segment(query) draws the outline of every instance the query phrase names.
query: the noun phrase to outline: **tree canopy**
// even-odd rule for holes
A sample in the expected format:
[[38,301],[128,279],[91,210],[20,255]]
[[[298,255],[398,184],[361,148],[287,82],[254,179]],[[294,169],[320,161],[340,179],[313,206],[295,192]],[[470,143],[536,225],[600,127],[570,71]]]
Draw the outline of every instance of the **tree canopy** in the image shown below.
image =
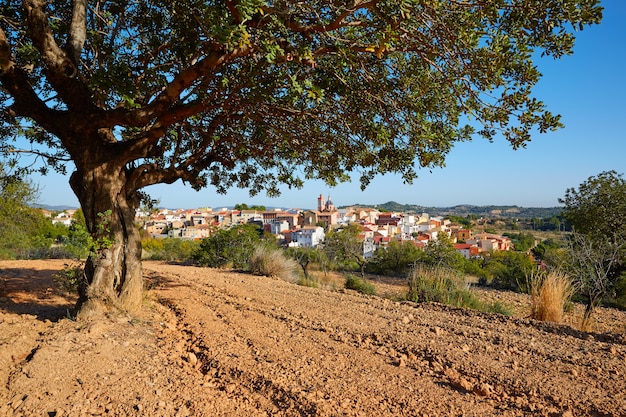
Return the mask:
[[[468,140],[475,134],[491,139],[500,134],[516,148],[524,145],[535,131],[544,132],[560,127],[559,116],[552,114],[532,92],[541,75],[533,60],[537,53],[558,58],[573,51],[574,32],[602,20],[599,0],[533,0],[451,1],[429,0],[314,1],[297,2],[250,0],[201,1],[193,0],[169,1],[5,0],[0,7],[0,152],[19,159],[26,151],[48,163],[41,168],[74,169],[69,181],[81,204],[89,231],[115,241],[87,266],[91,292],[83,297],[126,305],[140,303],[138,279],[140,242],[130,226],[146,186],[182,180],[197,189],[211,185],[220,193],[235,185],[276,196],[280,183],[293,188],[314,177],[332,185],[358,174],[364,187],[378,173],[398,172],[409,182],[421,168],[441,166],[454,143]],[[106,229],[98,226],[104,212],[110,212]]]
[[563,216],[572,226],[573,232],[569,238],[567,254],[569,273],[573,276],[579,292],[586,300],[587,305],[583,321],[584,326],[588,323],[594,309],[608,296],[624,296],[615,293],[621,278],[625,283],[626,263],[626,182],[616,171],[606,171],[594,176],[590,177],[576,188],[567,189],[564,198],[559,200],[564,205]]
[[[36,148],[54,166],[63,168],[70,159],[81,169],[81,156],[97,147],[111,148],[102,158],[123,161],[134,188],[182,179],[198,189],[211,182],[221,192],[233,184],[276,193],[279,181],[298,186],[304,177],[317,177],[333,182],[346,172],[360,168],[365,183],[377,172],[401,171],[408,180],[414,176],[414,159],[423,168],[443,164],[445,155],[455,142],[468,139],[474,129],[461,121],[467,115],[483,124],[479,133],[491,139],[499,130],[516,148],[529,139],[532,129],[544,131],[560,126],[557,118],[530,94],[540,75],[532,59],[536,50],[556,58],[572,52],[574,37],[571,31],[599,21],[602,13],[596,1],[583,0],[551,1],[364,1],[300,2],[262,1],[77,1],[10,0],[0,7],[3,126],[6,140],[18,134],[46,147]],[[82,131],[99,132],[85,143]],[[300,174],[293,166],[304,168]]]
[[615,171],[606,171],[594,176],[590,177],[576,188],[569,188],[566,192],[564,198],[558,201],[564,205],[562,216],[570,223],[575,231],[587,236],[592,239],[607,239],[612,243],[626,243],[626,182],[623,178],[623,174],[619,174]]

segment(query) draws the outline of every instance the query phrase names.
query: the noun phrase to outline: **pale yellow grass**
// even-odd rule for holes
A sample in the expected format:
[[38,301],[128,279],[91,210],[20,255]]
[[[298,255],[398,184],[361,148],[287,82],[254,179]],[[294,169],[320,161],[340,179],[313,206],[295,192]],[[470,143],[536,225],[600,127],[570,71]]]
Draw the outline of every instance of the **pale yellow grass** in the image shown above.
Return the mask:
[[574,287],[570,278],[567,274],[557,271],[553,271],[546,274],[533,274],[529,280],[529,290],[531,298],[531,317],[537,320],[559,323],[563,321],[565,306],[568,301],[574,292]]

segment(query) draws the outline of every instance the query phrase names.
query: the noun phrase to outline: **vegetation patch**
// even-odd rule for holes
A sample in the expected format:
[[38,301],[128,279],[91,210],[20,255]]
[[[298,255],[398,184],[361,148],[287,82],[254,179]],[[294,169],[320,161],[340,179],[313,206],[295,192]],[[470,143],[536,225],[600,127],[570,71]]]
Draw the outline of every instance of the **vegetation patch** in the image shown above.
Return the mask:
[[469,285],[463,276],[458,272],[445,267],[427,266],[419,264],[414,267],[409,276],[409,290],[407,294],[407,300],[415,302],[436,302],[466,308],[489,312],[494,312],[507,315],[511,315],[511,309],[499,302],[495,302],[491,304],[485,304],[478,299],[469,289]]
[[254,274],[272,277],[277,277],[293,283],[298,267],[298,265],[295,260],[286,257],[284,253],[281,249],[270,247],[266,245],[260,245],[255,248],[250,260],[250,271]]
[[354,275],[349,275],[346,277],[345,288],[347,289],[351,289],[363,294],[370,295],[376,295],[376,289],[374,285],[365,279]]

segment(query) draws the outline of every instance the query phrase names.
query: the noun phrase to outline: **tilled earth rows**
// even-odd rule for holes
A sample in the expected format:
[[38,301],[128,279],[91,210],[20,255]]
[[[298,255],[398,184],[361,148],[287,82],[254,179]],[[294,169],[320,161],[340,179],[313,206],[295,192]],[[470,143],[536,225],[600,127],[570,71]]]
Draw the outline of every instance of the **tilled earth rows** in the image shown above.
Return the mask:
[[626,338],[623,333],[588,334],[566,327],[451,308],[434,304],[415,305],[348,292],[313,289],[263,277],[198,268],[149,262],[143,265],[153,287],[142,317],[112,316],[96,322],[43,322],[40,315],[20,316],[0,305],[0,331],[18,338],[15,329],[34,328],[33,347],[24,342],[20,357],[6,356],[18,340],[0,338],[0,358],[10,371],[0,392],[0,415],[41,416],[89,415],[212,416],[496,416],[626,416]]

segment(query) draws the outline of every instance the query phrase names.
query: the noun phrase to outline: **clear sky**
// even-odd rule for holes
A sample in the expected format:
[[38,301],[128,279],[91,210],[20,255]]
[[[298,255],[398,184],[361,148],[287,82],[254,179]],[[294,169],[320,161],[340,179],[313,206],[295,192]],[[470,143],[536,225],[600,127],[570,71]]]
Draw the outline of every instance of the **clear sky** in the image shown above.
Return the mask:
[[[546,103],[551,112],[561,115],[565,127],[557,131],[535,136],[525,149],[514,151],[504,139],[500,138],[492,143],[479,139],[457,145],[448,156],[446,167],[422,171],[412,185],[403,184],[399,176],[389,175],[376,178],[364,192],[357,181],[330,188],[319,181],[310,181],[300,190],[283,189],[280,198],[267,198],[264,194],[251,199],[246,190],[233,189],[226,195],[219,195],[210,187],[198,192],[179,183],[155,186],[145,189],[152,197],[160,200],[160,206],[169,208],[222,207],[242,203],[282,207],[313,208],[320,193],[331,198],[337,207],[359,203],[372,205],[394,200],[400,203],[441,207],[462,204],[485,205],[515,205],[527,207],[555,207],[567,188],[576,187],[589,177],[610,169],[626,175],[626,9],[626,0],[605,0],[603,22],[578,33],[573,55],[557,60],[546,58],[537,62],[543,76],[535,91],[535,96]],[[33,181],[41,187],[39,202],[44,204],[79,206],[68,184],[68,177],[50,173],[47,177],[33,176]]]

